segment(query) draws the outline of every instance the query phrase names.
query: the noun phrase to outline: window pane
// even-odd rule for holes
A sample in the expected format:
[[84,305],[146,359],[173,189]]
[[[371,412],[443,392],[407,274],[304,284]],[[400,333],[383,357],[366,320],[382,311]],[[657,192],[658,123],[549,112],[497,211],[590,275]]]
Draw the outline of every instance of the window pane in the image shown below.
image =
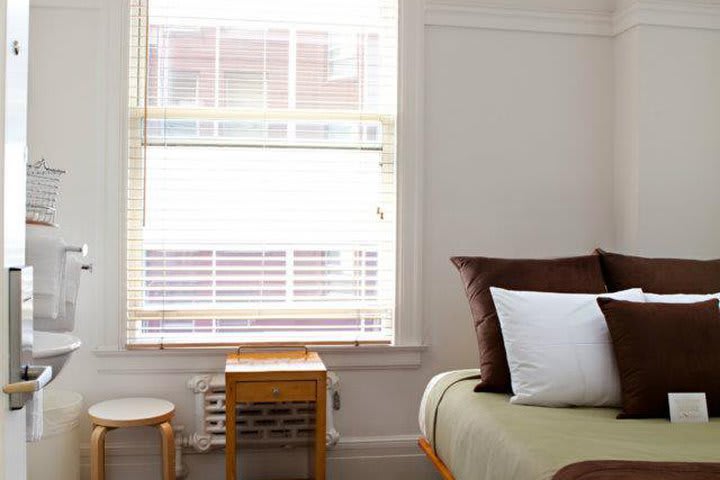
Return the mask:
[[266,103],[265,86],[263,72],[224,71],[222,75],[222,79],[224,88],[222,98],[225,107],[248,108],[260,108],[264,107]]
[[357,36],[352,34],[344,33],[330,32],[328,38],[328,80],[355,79],[358,73],[358,51]]
[[387,341],[392,338],[395,286],[395,159],[397,35],[397,0],[245,0],[240,9],[236,0],[152,0],[147,18],[134,15],[131,33],[127,230],[128,342],[133,343],[233,343],[251,341]]

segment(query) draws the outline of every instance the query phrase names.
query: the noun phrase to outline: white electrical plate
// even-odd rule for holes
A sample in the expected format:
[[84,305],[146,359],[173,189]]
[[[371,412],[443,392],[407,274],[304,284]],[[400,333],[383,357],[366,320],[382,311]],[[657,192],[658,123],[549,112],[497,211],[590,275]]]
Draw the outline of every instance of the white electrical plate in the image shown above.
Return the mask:
[[669,393],[668,398],[671,423],[705,423],[709,422],[706,397],[705,393]]

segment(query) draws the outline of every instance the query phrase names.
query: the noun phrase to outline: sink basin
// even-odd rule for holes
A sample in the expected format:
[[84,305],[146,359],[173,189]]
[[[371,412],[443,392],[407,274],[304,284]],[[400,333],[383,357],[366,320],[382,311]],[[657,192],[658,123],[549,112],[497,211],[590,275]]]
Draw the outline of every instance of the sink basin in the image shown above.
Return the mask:
[[33,331],[33,365],[50,365],[52,368],[53,379],[56,378],[71,355],[75,351],[83,344],[79,338],[67,333],[57,333],[53,332]]

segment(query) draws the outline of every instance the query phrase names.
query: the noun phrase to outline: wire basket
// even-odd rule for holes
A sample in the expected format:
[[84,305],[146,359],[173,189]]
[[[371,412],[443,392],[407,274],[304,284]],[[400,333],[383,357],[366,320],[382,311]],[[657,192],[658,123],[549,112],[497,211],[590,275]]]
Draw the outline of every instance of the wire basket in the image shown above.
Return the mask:
[[54,225],[55,223],[61,176],[66,172],[63,170],[49,168],[44,158],[38,162],[27,165],[26,219],[27,221]]

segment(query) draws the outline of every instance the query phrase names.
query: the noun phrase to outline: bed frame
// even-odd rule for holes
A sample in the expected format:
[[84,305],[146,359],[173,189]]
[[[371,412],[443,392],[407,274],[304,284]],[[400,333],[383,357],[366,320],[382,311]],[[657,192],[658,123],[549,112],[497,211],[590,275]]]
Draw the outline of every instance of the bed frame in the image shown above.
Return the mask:
[[444,480],[455,480],[453,475],[447,467],[442,461],[435,453],[432,447],[425,437],[420,436],[418,440],[418,444],[421,450],[424,452],[443,479]]

